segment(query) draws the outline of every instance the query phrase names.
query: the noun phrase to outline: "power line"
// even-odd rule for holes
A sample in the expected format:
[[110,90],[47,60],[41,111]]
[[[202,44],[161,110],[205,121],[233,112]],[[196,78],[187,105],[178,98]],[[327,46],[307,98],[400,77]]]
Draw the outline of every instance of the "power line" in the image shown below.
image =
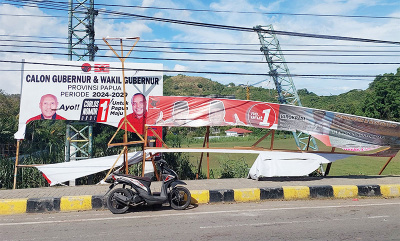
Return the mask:
[[[267,64],[263,61],[259,61],[237,60],[227,60],[205,59],[171,58],[142,57],[133,57],[131,56],[126,59],[143,60],[168,61],[198,62],[222,63],[231,63],[252,64]],[[343,65],[400,65],[400,62],[343,62],[313,61],[274,61],[274,63],[300,64],[322,64]],[[0,52],[7,53],[33,54],[50,55],[66,56],[69,54],[65,53],[44,52],[30,51],[6,50],[0,50]],[[97,58],[109,58],[116,59],[119,57],[113,56],[97,55]]]
[[[144,50],[137,50],[141,48],[148,49],[163,49],[186,50],[190,50],[197,51],[201,50],[210,51],[241,51],[236,53],[239,54],[242,52],[253,52],[258,54],[241,54],[246,55],[259,55],[260,51],[256,49],[232,48],[211,48],[189,47],[185,47],[163,46],[155,46],[143,45],[139,44],[135,46],[135,51],[140,52],[147,52]],[[328,52],[349,53],[399,53],[400,51],[394,50],[349,50],[327,49],[281,49],[282,52],[286,52],[285,55],[290,55],[290,52]],[[30,43],[49,44],[53,44],[68,45],[64,42],[46,41],[22,40],[4,39],[0,39],[0,41],[7,42]],[[108,45],[102,44],[96,44],[99,46],[106,46]],[[103,48],[105,49],[100,48],[100,50],[108,50],[108,48]],[[130,47],[132,46],[126,45],[122,45],[125,47]],[[188,52],[183,53],[196,53],[194,52],[186,51]],[[110,45],[119,47],[121,45]],[[214,54],[212,53],[206,53],[209,54]],[[157,52],[162,52],[161,50]],[[176,51],[172,53],[177,53]]]
[[[226,13],[230,14],[234,13],[239,14],[249,14],[272,15],[277,15],[300,16],[325,17],[355,18],[359,18],[380,19],[400,19],[400,17],[384,16],[359,15],[352,15],[330,14],[323,14],[301,13],[296,13],[274,12],[268,12],[246,11],[239,11],[221,10],[199,9],[183,8],[161,7],[144,6],[132,5],[110,4],[96,4],[95,2],[95,6],[97,6],[127,8],[148,9],[161,10],[182,11],[199,12],[222,13]],[[46,5],[50,3],[54,6],[66,6],[65,2],[50,1],[46,1]],[[19,0],[19,2],[33,3],[40,4],[44,3],[41,1],[23,0]],[[16,0],[5,0],[7,1],[16,2]]]
[[[120,12],[112,11],[114,14],[118,14],[140,18],[146,20],[150,20],[154,21],[171,23],[185,25],[202,27],[229,30],[247,32],[254,32],[253,28],[233,26],[216,24],[212,24],[199,22],[187,21],[179,20],[164,18],[152,17],[143,15],[124,13]],[[285,31],[273,30],[261,29],[262,32],[278,35],[282,35],[300,37],[315,38],[324,39],[341,40],[346,41],[365,42],[376,43],[400,45],[400,42],[370,39],[338,36],[330,35],[321,35],[304,33]],[[98,11],[104,11],[103,9]]]
[[[236,75],[259,76],[269,76],[269,74],[263,73],[252,73],[234,72],[212,71],[202,71],[180,70],[182,71],[175,70],[155,69],[151,69],[125,68],[125,70],[130,71],[154,71],[172,73],[188,73],[205,74],[228,75]],[[351,74],[343,75],[321,74],[290,74],[290,76],[295,77],[327,77],[350,78],[370,78],[378,76],[376,75],[349,75]],[[23,64],[21,63],[49,66],[56,66],[71,67],[80,68],[80,65],[68,64],[48,63],[44,63],[28,61],[1,60],[0,60],[0,62],[4,63],[8,63]],[[35,68],[35,71],[53,71],[55,70],[50,70],[44,69],[40,70]],[[20,69],[16,70],[0,70],[1,71],[21,71]],[[289,76],[286,74],[277,74],[280,76]],[[117,70],[121,70],[121,68],[111,68]],[[400,78],[400,76],[390,76],[396,78]]]
[[[238,43],[216,42],[204,42],[182,41],[172,41],[150,40],[145,40],[141,39],[139,43],[153,43],[176,44],[183,44],[206,45],[221,45],[244,46],[259,46],[259,43]],[[378,45],[364,45],[342,44],[284,44],[284,43],[280,46],[297,46],[302,47],[300,46],[315,47],[364,47],[368,48],[371,47],[375,48],[378,47],[382,47],[386,48],[391,47],[398,48],[400,46],[392,45],[384,45],[386,46]],[[44,36],[40,35],[36,36],[32,35],[16,35],[0,34],[0,37],[29,38],[48,39],[60,39],[67,40],[63,37],[53,36]],[[97,41],[102,41],[102,38],[96,38]]]
[[[154,17],[136,14],[114,11],[99,9],[99,13],[119,15],[120,16],[128,16],[135,17],[139,19],[170,23],[191,26],[210,28],[225,30],[235,31],[250,32],[254,32],[253,28],[233,26],[217,24],[212,24],[199,22],[179,20],[173,19]],[[346,41],[363,42],[378,43],[400,45],[400,42],[370,39],[363,38],[347,37],[331,35],[324,35],[312,34],[296,32],[273,30],[268,30],[262,29],[261,31],[273,34],[297,37],[315,38],[322,39],[341,40]],[[46,9],[58,10],[62,10],[62,6],[60,9],[60,2],[45,1],[48,3],[58,3],[54,5],[52,5],[57,7],[43,7]],[[41,1],[22,1],[25,2],[29,2],[42,3]],[[15,1],[11,0],[7,0],[10,1]]]
[[[233,51],[227,52],[205,52],[183,51],[176,51],[154,50],[147,50],[135,49],[134,52],[144,53],[173,54],[183,54],[206,55],[221,55],[250,56],[262,56],[262,53],[251,53],[231,52]],[[294,53],[286,53],[285,56],[302,56],[325,57],[399,57],[399,55],[387,54],[308,54],[300,53],[302,54]],[[15,44],[11,45],[4,44],[0,44],[0,47],[26,48],[50,49],[68,49],[67,47],[61,46],[47,46],[19,45]],[[99,48],[98,51],[105,51],[110,50],[107,48]],[[87,49],[82,47],[82,50]],[[151,48],[150,46],[145,48]],[[390,51],[391,53],[394,51]]]

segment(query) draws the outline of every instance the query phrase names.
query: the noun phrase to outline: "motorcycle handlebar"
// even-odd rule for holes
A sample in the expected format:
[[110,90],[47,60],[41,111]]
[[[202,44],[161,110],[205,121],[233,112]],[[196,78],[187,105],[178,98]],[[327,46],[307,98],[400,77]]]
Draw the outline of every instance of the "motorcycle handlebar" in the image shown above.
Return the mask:
[[157,164],[158,164],[158,165],[160,168],[162,173],[164,173],[164,171],[169,172],[167,173],[172,173],[177,176],[177,173],[173,170],[169,168],[168,164],[165,160],[161,159],[160,159]]

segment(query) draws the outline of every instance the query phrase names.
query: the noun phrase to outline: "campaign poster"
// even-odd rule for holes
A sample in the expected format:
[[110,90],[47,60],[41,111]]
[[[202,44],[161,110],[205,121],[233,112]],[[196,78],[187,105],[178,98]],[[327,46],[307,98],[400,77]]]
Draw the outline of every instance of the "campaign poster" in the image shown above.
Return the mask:
[[149,115],[147,121],[147,125],[164,126],[185,126],[189,127],[208,126],[247,126],[259,128],[276,129],[278,121],[279,108],[278,104],[251,101],[213,98],[191,97],[165,96],[150,96],[148,109]]
[[295,131],[299,131],[307,133],[312,135],[316,138],[323,142],[325,145],[330,146],[329,135],[330,127],[333,119],[334,113],[328,111],[317,109],[308,108],[296,106],[286,105],[281,105],[279,115],[278,130]]
[[350,150],[355,149],[353,150],[367,151],[365,150],[375,149],[380,146],[400,146],[400,123],[386,121],[340,113],[335,113],[333,121],[329,133],[330,141],[333,146],[342,146]]
[[285,105],[281,105],[280,107],[278,129],[281,130],[294,131],[299,130],[315,134],[325,135],[329,134],[330,128],[334,114],[331,112],[317,109],[307,108],[295,106]]
[[[70,120],[101,123],[117,127],[121,125],[123,129],[127,128],[132,131],[131,125],[122,125],[124,118],[124,95],[126,99],[126,112],[127,118],[138,132],[142,135],[147,112],[146,106],[150,95],[163,95],[163,64],[135,63],[124,63],[125,79],[122,75],[121,62],[56,61],[30,60],[24,60],[22,65],[21,86],[21,99],[18,132],[14,135],[16,139],[24,139],[26,126],[31,121],[51,119],[56,120]],[[123,89],[123,83],[125,83],[125,93]]]

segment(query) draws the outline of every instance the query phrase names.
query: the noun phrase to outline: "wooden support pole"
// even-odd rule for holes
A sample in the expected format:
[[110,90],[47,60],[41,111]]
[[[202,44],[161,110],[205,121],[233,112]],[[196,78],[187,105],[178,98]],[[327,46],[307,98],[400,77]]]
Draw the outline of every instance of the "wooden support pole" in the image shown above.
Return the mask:
[[[108,147],[121,145],[125,147],[123,148],[125,168],[125,172],[127,175],[129,171],[128,168],[128,144],[134,144],[141,142],[128,142],[128,125],[131,127],[144,144],[143,151],[143,157],[145,160],[145,154],[144,147],[146,146],[146,142],[143,138],[132,125],[127,119],[126,106],[126,95],[127,97],[125,82],[125,72],[124,63],[140,39],[139,37],[125,38],[110,38],[106,37],[108,38],[103,38],[103,40],[116,56],[117,56],[121,63],[122,77],[123,96],[124,110],[124,118],[123,122],[119,125],[117,130],[109,141],[108,143]],[[135,42],[126,55],[124,55],[123,39],[131,40],[135,40]],[[119,40],[121,53],[120,55],[116,52],[112,46],[108,43],[107,39]],[[124,128],[123,143],[111,143],[119,131],[123,126]],[[144,166],[144,161],[143,164]],[[143,172],[144,174],[144,169]]]
[[309,149],[311,137],[311,135],[309,135],[307,144],[306,151],[310,150]]
[[127,133],[126,130],[123,136],[123,142],[125,143],[123,148],[124,152],[124,156],[123,161],[124,159],[124,164],[125,174],[128,174],[128,152],[127,145],[126,145],[128,137],[127,138]]
[[169,148],[163,140],[153,129],[153,128],[150,127],[150,132],[151,130],[155,137],[162,143],[163,147],[164,146],[167,148]]
[[[122,123],[121,123],[116,131],[111,138],[108,143],[108,147],[118,146],[131,144],[135,144],[144,142],[144,139],[137,131],[127,119],[126,116],[125,117]],[[141,140],[142,141],[137,141],[127,142],[127,139],[124,139],[122,143],[111,143],[115,137],[122,127],[124,124],[125,126],[125,130],[124,137],[127,136],[127,131],[126,124],[128,124]]]
[[[207,179],[210,179],[210,165],[209,152],[207,152]],[[207,126],[207,148],[209,148],[209,136],[210,128],[211,127]]]
[[389,159],[385,164],[380,171],[378,175],[381,175],[382,173],[390,162],[394,157],[390,157]]
[[112,166],[109,170],[104,179],[103,178],[104,183],[105,181],[110,174],[112,170],[115,166],[121,156],[124,152],[124,148],[120,153],[118,157]]
[[152,156],[151,159],[154,171],[155,177],[156,175],[156,180],[159,181],[160,181],[160,177],[157,170],[155,162],[155,156]]
[[13,189],[16,189],[16,182],[17,176],[17,172],[19,157],[19,149],[21,140],[17,140],[17,145],[16,156],[15,165],[14,172],[14,176]]
[[255,143],[251,146],[254,147],[255,147],[262,141],[267,137],[274,131],[272,130],[271,130],[261,138]]
[[142,177],[144,177],[145,172],[145,168],[146,154],[145,150],[147,146],[148,131],[148,127],[149,126],[145,125],[144,134],[145,134],[144,139],[145,140],[143,144],[143,153],[142,170]]
[[270,150],[273,150],[274,142],[274,138],[275,130],[272,130],[272,134],[271,141]]
[[124,167],[125,171],[125,174],[129,174],[128,165],[128,147],[126,146],[124,146],[124,159],[125,169]]
[[[203,156],[204,153],[202,151],[199,164],[198,171],[196,174],[196,179],[200,178],[199,177],[199,176],[201,169],[202,162]],[[204,137],[203,145],[203,149],[206,145],[208,133],[207,130],[206,133]]]
[[[327,176],[329,173],[331,168],[332,162],[331,162],[327,164],[327,166],[326,170],[324,174],[324,176]],[[335,147],[332,147],[331,152],[331,153],[335,152]]]

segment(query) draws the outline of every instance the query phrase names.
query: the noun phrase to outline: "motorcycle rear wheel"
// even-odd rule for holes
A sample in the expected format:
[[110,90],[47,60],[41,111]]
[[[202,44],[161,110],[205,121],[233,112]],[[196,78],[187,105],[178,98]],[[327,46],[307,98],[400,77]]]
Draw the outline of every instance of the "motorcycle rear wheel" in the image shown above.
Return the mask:
[[185,187],[181,186],[176,186],[171,190],[170,197],[170,204],[173,209],[178,210],[183,210],[187,208],[190,204],[191,200],[191,194],[189,190]]
[[123,188],[116,188],[109,193],[107,200],[107,206],[110,211],[114,214],[120,214],[124,213],[129,209],[129,205],[127,205],[116,200],[114,196],[117,192],[118,193],[129,198],[131,197],[131,194],[127,189]]

